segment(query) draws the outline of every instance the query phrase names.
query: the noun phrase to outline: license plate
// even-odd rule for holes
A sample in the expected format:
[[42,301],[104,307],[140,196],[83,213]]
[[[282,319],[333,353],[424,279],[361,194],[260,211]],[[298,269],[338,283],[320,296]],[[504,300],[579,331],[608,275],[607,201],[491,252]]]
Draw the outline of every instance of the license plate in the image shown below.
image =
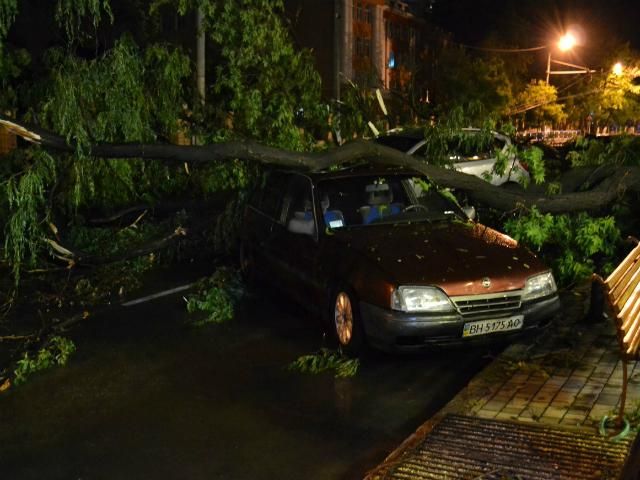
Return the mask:
[[505,331],[522,329],[524,315],[517,315],[499,319],[491,319],[465,323],[463,330],[463,337],[482,335]]

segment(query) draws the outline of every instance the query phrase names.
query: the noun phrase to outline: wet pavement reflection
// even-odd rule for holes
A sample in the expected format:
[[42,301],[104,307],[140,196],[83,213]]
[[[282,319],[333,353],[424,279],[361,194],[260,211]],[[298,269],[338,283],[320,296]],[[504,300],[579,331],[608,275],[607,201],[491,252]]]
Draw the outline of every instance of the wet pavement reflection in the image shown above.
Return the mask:
[[300,355],[310,353],[322,346],[320,324],[304,312],[276,305],[254,293],[231,323],[195,329],[188,326],[183,299],[178,295],[129,308],[117,308],[80,326],[71,335],[79,350],[67,366],[38,375],[27,384],[0,396],[0,478],[7,479],[344,479],[359,478],[450,399],[488,361],[485,349],[406,357],[375,353],[363,363],[356,378],[336,379],[327,375],[305,375],[287,371],[286,366]]

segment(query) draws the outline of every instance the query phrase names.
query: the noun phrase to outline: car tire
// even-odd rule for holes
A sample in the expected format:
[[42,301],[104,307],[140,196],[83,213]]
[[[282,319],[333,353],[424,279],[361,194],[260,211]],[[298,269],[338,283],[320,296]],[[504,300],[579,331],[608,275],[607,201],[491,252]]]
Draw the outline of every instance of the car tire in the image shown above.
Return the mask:
[[331,331],[339,349],[348,356],[353,357],[361,356],[365,353],[366,347],[365,337],[359,310],[356,296],[350,288],[340,287],[335,289],[331,296],[327,312],[329,316]]

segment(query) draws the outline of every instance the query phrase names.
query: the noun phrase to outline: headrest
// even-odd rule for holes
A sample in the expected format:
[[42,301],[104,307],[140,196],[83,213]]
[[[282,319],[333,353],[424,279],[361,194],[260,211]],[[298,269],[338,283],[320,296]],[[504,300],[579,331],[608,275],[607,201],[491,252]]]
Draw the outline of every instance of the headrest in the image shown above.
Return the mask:
[[325,194],[322,198],[321,201],[321,207],[323,212],[324,212],[328,209],[330,205],[330,201],[329,200],[328,195]]
[[373,205],[390,204],[393,200],[393,196],[388,184],[384,183],[376,183],[367,185],[365,190],[368,194],[368,204]]

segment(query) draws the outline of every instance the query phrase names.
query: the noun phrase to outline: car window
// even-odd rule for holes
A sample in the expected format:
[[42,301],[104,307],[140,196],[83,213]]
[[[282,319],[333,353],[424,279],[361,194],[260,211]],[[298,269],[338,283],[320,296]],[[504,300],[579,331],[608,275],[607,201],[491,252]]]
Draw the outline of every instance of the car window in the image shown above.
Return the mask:
[[311,235],[315,235],[316,231],[314,209],[312,193],[312,185],[309,178],[301,175],[294,175],[290,176],[283,203],[283,214],[287,228],[290,232]]
[[421,138],[416,138],[409,136],[391,135],[379,137],[375,141],[385,146],[399,150],[403,152],[406,152],[415,146],[419,142],[421,141]]
[[285,191],[288,181],[290,175],[276,171],[267,172],[260,199],[256,207],[268,216],[280,222],[282,221],[281,215],[283,203],[283,192]]
[[341,178],[321,181],[318,185],[318,196],[321,200],[324,225],[332,229],[345,227],[362,226],[384,223],[400,223],[441,219],[458,211],[457,207],[440,195],[432,184],[425,179],[403,175],[384,175],[380,176],[362,176]]
[[[453,162],[458,162],[480,160],[496,158],[496,152],[502,150],[505,145],[505,141],[493,136],[484,142],[479,135],[472,133],[465,133],[448,142],[447,149],[449,155],[449,159]],[[425,143],[413,152],[413,156],[426,156],[427,152],[427,144]]]
[[483,160],[485,159],[496,158],[496,152],[503,149],[505,142],[492,135],[490,138],[477,134],[467,133],[450,141],[448,147],[450,160],[455,162],[464,161]]

